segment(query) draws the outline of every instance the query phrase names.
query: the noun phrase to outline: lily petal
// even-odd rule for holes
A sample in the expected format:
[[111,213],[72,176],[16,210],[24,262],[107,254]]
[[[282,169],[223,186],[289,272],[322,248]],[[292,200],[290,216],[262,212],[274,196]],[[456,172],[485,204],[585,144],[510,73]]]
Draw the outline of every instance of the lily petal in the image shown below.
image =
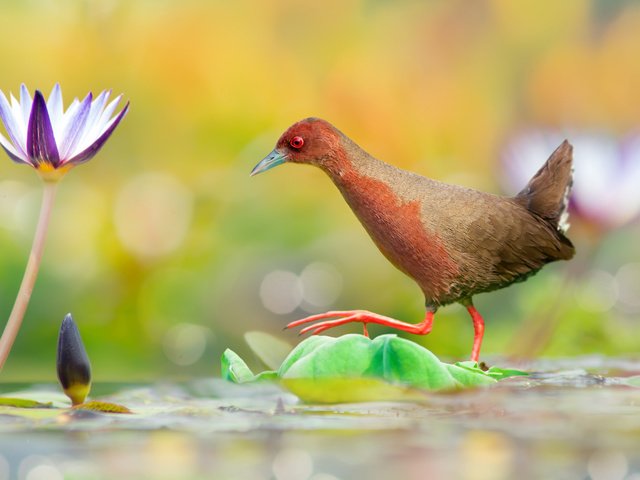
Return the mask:
[[29,158],[34,162],[36,167],[42,162],[50,164],[56,168],[60,165],[60,159],[54,135],[45,100],[41,92],[36,90],[33,102],[33,105],[29,119],[27,131],[27,153]]
[[24,119],[22,111],[22,107],[19,101],[11,93],[10,97],[11,103],[11,108],[13,115],[14,122],[17,127],[16,133],[21,149],[26,153],[26,127],[27,123]]
[[117,105],[120,101],[123,96],[122,94],[117,96],[114,100],[112,100],[102,113],[100,117],[99,122],[101,125],[101,129],[104,129],[112,115]]
[[112,119],[111,117],[114,111],[123,95],[119,95],[104,108],[97,112],[98,116],[90,129],[86,131],[81,145],[77,146],[81,150],[83,150],[93,143],[108,127]]
[[11,107],[4,93],[0,92],[0,118],[4,124],[17,155],[27,157],[24,145],[20,140],[19,126],[15,120]]
[[111,92],[109,91],[102,91],[91,104],[91,109],[90,114],[87,120],[87,124],[88,128],[87,133],[91,132],[94,127],[96,123],[99,119],[103,111]]
[[21,163],[31,165],[31,163],[27,159],[26,155],[23,156],[18,153],[14,147],[15,146],[0,133],[0,145],[5,151],[12,160],[17,163]]
[[26,86],[22,83],[20,91],[20,104],[22,113],[23,121],[25,125],[28,123],[30,116],[33,101]]
[[92,158],[99,150],[111,135],[117,126],[128,111],[129,105],[128,101],[124,108],[111,122],[100,136],[88,147],[73,157],[63,163],[66,163],[80,164],[85,162]]
[[[79,104],[80,104],[79,100],[76,97],[64,112],[62,117],[61,124],[61,130],[64,132],[69,122],[70,118],[72,118],[75,114]],[[64,138],[58,143],[62,145]]]
[[93,102],[91,105],[90,112],[85,123],[86,125],[82,138],[79,141],[76,147],[76,153],[85,149],[91,145],[100,135],[104,126],[100,124],[104,108],[111,92],[109,91],[103,91]]
[[59,142],[62,132],[60,129],[61,120],[63,115],[63,102],[61,90],[59,83],[56,83],[51,92],[47,101],[47,107],[56,138]]
[[60,156],[64,159],[71,155],[86,130],[86,119],[90,112],[90,108],[92,95],[88,94],[80,104],[76,102],[74,110],[69,109],[68,112],[70,115],[64,128],[64,132],[61,139],[60,146]]

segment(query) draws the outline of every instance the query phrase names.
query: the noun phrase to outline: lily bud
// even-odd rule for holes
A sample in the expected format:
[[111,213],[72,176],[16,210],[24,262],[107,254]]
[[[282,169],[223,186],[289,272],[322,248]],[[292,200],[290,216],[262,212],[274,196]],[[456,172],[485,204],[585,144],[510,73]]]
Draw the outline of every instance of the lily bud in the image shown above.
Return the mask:
[[65,393],[71,400],[73,405],[82,404],[89,393],[91,386],[91,368],[89,359],[85,349],[78,329],[70,313],[65,316],[62,322],[58,339],[57,362],[57,375]]

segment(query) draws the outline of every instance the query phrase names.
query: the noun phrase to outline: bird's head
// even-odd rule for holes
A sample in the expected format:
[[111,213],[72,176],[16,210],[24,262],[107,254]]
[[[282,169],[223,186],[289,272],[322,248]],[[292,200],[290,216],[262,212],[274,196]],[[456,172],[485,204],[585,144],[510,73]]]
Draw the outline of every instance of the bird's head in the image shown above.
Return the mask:
[[307,118],[294,124],[285,131],[279,139],[274,150],[255,166],[251,173],[252,176],[286,162],[310,164],[325,168],[336,161],[343,149],[341,142],[343,135],[327,121],[316,118]]

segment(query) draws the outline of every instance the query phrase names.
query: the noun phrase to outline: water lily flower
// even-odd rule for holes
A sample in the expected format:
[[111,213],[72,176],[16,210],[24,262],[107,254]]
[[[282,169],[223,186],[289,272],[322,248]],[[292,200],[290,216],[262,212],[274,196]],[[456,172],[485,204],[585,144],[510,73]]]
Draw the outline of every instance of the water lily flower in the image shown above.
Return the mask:
[[65,393],[71,400],[73,405],[77,405],[83,403],[89,392],[91,387],[91,367],[90,362],[78,329],[70,313],[65,316],[62,322],[59,333],[56,364],[58,377]]
[[62,92],[60,86],[56,83],[47,101],[39,90],[35,91],[33,99],[25,85],[21,85],[19,102],[12,94],[10,103],[4,93],[0,91],[0,117],[6,129],[9,139],[0,134],[0,144],[12,160],[35,167],[45,180],[57,180],[72,167],[85,162],[92,158],[109,138],[128,110],[128,104],[116,115],[112,116],[122,96],[117,97],[108,104],[111,91],[103,91],[94,99],[90,92],[81,102],[76,98],[67,109],[63,110]]
[[505,189],[514,194],[535,172],[538,165],[564,138],[568,138],[574,147],[574,182],[570,204],[572,215],[597,227],[603,232],[624,226],[640,219],[640,196],[637,189],[640,184],[640,135],[629,135],[621,139],[601,132],[566,132],[537,130],[524,133],[513,138],[502,154]]
[[106,142],[128,111],[129,102],[114,117],[114,113],[122,95],[109,102],[111,91],[103,91],[94,99],[90,92],[82,101],[76,99],[64,111],[61,88],[57,83],[46,101],[41,91],[36,90],[33,99],[25,85],[21,85],[19,102],[12,94],[9,101],[4,93],[0,90],[0,118],[5,127],[8,138],[0,133],[0,145],[14,162],[33,166],[45,182],[39,218],[29,258],[16,300],[0,340],[0,370],[4,365],[19,330],[31,296],[40,264],[50,217],[59,180],[72,168],[91,159]]

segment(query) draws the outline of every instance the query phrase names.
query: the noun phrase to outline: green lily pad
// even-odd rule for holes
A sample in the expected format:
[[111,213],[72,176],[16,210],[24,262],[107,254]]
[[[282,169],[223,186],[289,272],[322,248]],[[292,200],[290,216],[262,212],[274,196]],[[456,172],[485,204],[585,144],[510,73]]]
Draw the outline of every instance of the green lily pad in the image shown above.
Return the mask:
[[231,350],[226,350],[222,357],[222,377],[239,384],[264,379],[278,379],[287,388],[303,400],[316,403],[350,402],[380,400],[402,400],[424,398],[424,391],[451,391],[472,387],[491,385],[504,378],[515,375],[526,375],[526,371],[506,370],[493,367],[485,373],[476,362],[462,362],[453,365],[441,362],[433,353],[418,344],[394,335],[384,335],[371,339],[361,335],[351,334],[339,337],[313,336],[306,339],[293,349],[276,371],[269,371],[255,375],[241,358]]
[[223,379],[231,381],[235,383],[245,383],[254,380],[255,375],[241,358],[236,353],[229,349],[226,349],[223,353],[221,360],[221,375]]
[[260,380],[271,380],[277,378],[277,372],[273,371],[266,371],[259,374],[255,375],[242,359],[242,358],[230,349],[226,349],[223,353],[221,360],[221,375],[223,379],[231,381],[235,383],[245,383]]
[[424,401],[426,397],[425,392],[414,388],[388,383],[381,379],[361,377],[362,378],[322,378],[318,379],[302,378],[289,378],[281,380],[281,384],[288,390],[307,403],[327,404],[346,403],[355,403],[375,401]]
[[454,365],[469,370],[475,373],[483,373],[492,378],[496,380],[501,380],[509,377],[516,376],[526,376],[530,374],[527,372],[515,369],[503,369],[493,366],[486,370],[482,370],[477,362],[470,361],[458,362]]

